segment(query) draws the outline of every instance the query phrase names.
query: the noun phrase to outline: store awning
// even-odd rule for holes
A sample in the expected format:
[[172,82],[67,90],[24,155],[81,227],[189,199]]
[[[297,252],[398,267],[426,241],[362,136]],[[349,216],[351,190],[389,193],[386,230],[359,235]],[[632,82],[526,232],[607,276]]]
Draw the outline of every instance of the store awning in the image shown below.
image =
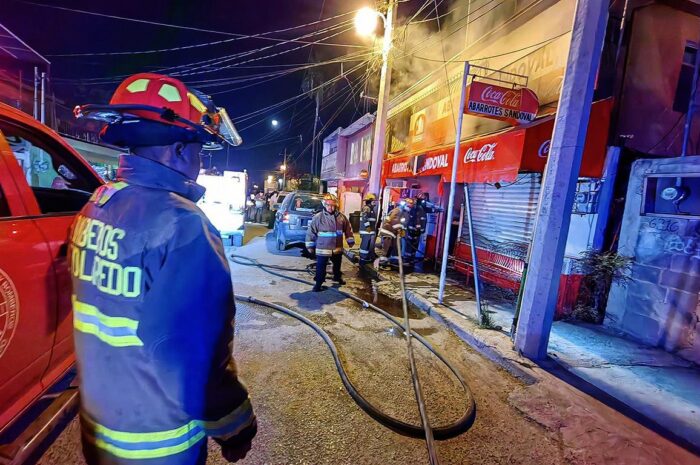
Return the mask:
[[[464,141],[460,144],[456,181],[460,183],[513,182],[519,172],[544,172],[548,155],[556,115],[550,115],[525,126],[520,126]],[[401,178],[420,176],[441,176],[446,183],[451,179],[454,145],[437,148],[429,151],[397,157],[384,161],[382,179]],[[605,159],[609,124],[612,105],[612,98],[593,103],[592,107],[579,177],[588,177],[597,178],[602,176]]]

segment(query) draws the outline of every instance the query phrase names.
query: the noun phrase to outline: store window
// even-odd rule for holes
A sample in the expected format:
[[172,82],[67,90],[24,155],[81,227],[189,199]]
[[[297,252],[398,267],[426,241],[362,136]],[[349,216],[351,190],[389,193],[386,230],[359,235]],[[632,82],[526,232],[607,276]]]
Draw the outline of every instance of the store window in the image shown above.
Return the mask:
[[23,172],[27,182],[33,191],[42,213],[70,213],[79,211],[99,184],[90,171],[76,160],[70,152],[53,141],[44,138],[27,128],[8,122],[0,120],[0,136],[5,138]]

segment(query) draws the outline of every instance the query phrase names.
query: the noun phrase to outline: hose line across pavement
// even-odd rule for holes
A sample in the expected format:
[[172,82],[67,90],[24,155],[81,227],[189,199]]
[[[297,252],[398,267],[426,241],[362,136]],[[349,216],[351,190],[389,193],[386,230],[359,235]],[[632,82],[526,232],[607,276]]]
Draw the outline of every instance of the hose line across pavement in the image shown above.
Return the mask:
[[[247,302],[267,307],[285,314],[305,324],[311,328],[321,337],[328,347],[332,355],[341,380],[348,393],[361,409],[378,422],[400,434],[419,439],[426,439],[427,432],[423,425],[419,426],[404,422],[387,414],[373,405],[360,394],[347,375],[334,342],[324,330],[312,321],[299,313],[280,305],[260,300],[251,296],[236,295],[236,301]],[[459,382],[467,399],[464,412],[461,418],[455,422],[448,425],[431,428],[433,437],[438,440],[444,440],[453,438],[467,431],[475,421],[476,407],[468,385],[457,369],[436,349],[424,338],[414,331],[410,330],[411,337],[416,339],[442,362],[453,374]],[[240,265],[257,267],[270,274],[311,286],[313,283],[275,271],[303,271],[299,269],[291,269],[276,265],[268,265],[251,258],[235,254],[230,254],[232,261]],[[374,311],[383,316],[405,333],[407,329],[402,322],[377,306],[357,296],[335,288],[328,288],[346,297],[359,303],[364,307]],[[412,372],[415,386],[415,377]],[[425,406],[420,406],[423,411]]]

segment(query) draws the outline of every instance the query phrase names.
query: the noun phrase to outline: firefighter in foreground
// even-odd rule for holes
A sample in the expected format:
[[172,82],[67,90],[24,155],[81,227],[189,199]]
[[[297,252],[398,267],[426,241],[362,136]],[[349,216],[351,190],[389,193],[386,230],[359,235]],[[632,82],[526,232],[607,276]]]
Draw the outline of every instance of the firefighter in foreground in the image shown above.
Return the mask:
[[308,227],[305,245],[311,255],[316,255],[316,264],[315,285],[311,291],[318,292],[323,290],[323,284],[326,278],[326,269],[329,259],[332,263],[333,275],[333,280],[341,285],[346,284],[342,277],[341,268],[343,252],[343,242],[344,236],[350,248],[354,246],[354,238],[351,224],[345,216],[337,210],[337,198],[331,194],[325,194],[322,201],[323,209],[314,216]]
[[396,241],[405,236],[410,217],[410,213],[415,204],[415,200],[411,198],[407,198],[401,200],[397,206],[386,216],[379,231],[379,235],[381,240],[382,250],[382,255],[379,260],[379,265],[385,265],[389,264],[390,257],[397,250]]
[[206,97],[191,90],[176,79],[154,74],[138,74],[126,79],[117,89],[109,105],[88,105],[76,108],[76,115],[108,122],[100,137],[107,143],[130,148],[132,155],[121,155],[117,180],[98,189],[72,225],[70,248],[72,268],[75,347],[80,374],[82,443],[88,465],[138,464],[157,465],[204,465],[207,457],[207,436],[219,442],[223,456],[231,463],[246,456],[258,427],[246,389],[238,379],[232,354],[235,307],[229,267],[218,232],[195,204],[205,190],[196,183],[203,144],[215,143],[223,116]]
[[361,244],[360,245],[360,269],[363,270],[365,265],[372,263],[375,258],[376,232],[377,225],[376,196],[370,193],[365,196],[364,201],[365,204],[361,210],[360,225]]

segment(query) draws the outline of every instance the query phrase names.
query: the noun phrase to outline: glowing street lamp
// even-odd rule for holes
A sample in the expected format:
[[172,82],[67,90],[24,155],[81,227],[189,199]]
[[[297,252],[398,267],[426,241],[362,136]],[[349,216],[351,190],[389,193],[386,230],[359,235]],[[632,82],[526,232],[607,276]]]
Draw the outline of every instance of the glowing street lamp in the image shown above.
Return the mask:
[[376,30],[378,17],[384,17],[379,12],[369,7],[363,7],[356,13],[354,21],[356,31],[362,36],[372,36]]
[[267,180],[268,184],[269,183],[273,182],[274,178],[274,176],[272,175],[268,175]]
[[286,166],[287,165],[283,164],[280,166],[280,170],[284,172],[285,170],[286,172]]
[[364,36],[373,36],[377,26],[378,18],[382,19],[384,26],[384,33],[382,51],[382,64],[380,78],[380,83],[372,148],[371,164],[373,168],[370,173],[368,184],[368,192],[379,195],[381,170],[383,157],[387,115],[391,76],[390,52],[392,41],[393,24],[395,23],[397,14],[397,0],[389,0],[386,15],[368,7],[361,8],[356,14],[354,23],[357,33]]
[[277,128],[279,125],[279,121],[275,119],[274,118],[271,122],[271,124],[273,128]]

